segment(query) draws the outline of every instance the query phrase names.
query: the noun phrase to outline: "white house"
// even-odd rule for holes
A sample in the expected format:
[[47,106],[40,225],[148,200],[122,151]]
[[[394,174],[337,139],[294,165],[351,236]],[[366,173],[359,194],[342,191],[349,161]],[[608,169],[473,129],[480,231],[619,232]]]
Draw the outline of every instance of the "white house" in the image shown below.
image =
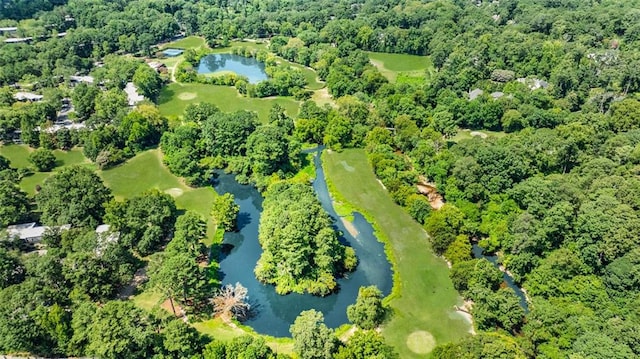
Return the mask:
[[[35,222],[21,224],[11,225],[7,227],[7,232],[11,237],[18,238],[24,242],[32,244],[39,243],[42,239],[45,232],[52,227],[46,226],[37,226]],[[69,230],[71,226],[68,224],[56,228],[62,230]]]

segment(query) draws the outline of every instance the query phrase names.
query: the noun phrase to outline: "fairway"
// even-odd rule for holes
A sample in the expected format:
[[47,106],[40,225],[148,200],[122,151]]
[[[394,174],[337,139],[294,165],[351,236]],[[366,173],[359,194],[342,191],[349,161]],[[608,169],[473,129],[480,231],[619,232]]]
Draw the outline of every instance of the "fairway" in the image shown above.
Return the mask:
[[433,69],[432,62],[428,56],[424,56],[401,54],[382,53],[372,52],[367,52],[367,53],[372,64],[377,67],[382,74],[391,82],[395,82],[399,75],[402,74],[402,77],[423,77],[428,69],[430,73]]
[[188,104],[193,103],[208,102],[214,104],[219,107],[221,111],[230,112],[241,110],[256,111],[261,121],[266,122],[271,108],[274,104],[279,104],[284,108],[289,116],[295,117],[299,110],[299,103],[291,98],[273,97],[264,99],[243,97],[238,94],[236,89],[232,87],[202,84],[191,84],[171,83],[163,88],[158,101],[161,114],[174,119],[182,116],[184,110]]
[[425,231],[402,208],[395,204],[387,192],[380,184],[374,175],[363,150],[350,149],[340,153],[332,152],[323,154],[323,164],[327,177],[341,197],[365,214],[382,236],[387,238],[395,261],[394,272],[394,288],[390,305],[394,313],[388,323],[384,324],[382,333],[388,342],[396,348],[402,358],[413,358],[424,357],[435,345],[458,340],[469,332],[470,325],[465,319],[454,311],[454,305],[460,304],[461,299],[453,287],[448,275],[449,271],[445,261],[433,255]]
[[208,238],[206,244],[210,245],[215,231],[215,227],[210,217],[211,206],[216,195],[212,187],[192,188],[187,186],[177,177],[170,173],[168,169],[162,164],[160,150],[154,149],[140,153],[125,163],[114,168],[99,172],[105,183],[111,189],[118,200],[135,196],[151,189],[157,189],[173,196],[179,209],[192,210],[198,213],[207,220]]

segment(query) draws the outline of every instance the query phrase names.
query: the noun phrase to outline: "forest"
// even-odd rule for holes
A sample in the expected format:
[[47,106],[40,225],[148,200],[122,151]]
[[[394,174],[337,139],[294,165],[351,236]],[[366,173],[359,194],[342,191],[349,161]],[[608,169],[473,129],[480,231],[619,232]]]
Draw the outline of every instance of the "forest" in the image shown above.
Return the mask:
[[[160,148],[165,167],[191,187],[206,187],[215,171],[223,169],[263,191],[265,218],[260,240],[265,252],[254,273],[282,293],[306,291],[324,295],[335,289],[335,278],[357,267],[356,255],[336,241],[336,236],[299,173],[306,164],[301,149],[319,143],[336,152],[363,148],[373,171],[393,200],[426,229],[433,252],[450,262],[450,282],[470,307],[475,333],[450,342],[437,342],[430,358],[634,358],[640,356],[640,319],[635,308],[640,301],[640,211],[640,51],[640,1],[519,0],[331,1],[219,0],[19,1],[4,1],[0,13],[0,138],[4,145],[21,142],[33,149],[21,167],[0,155],[0,227],[36,221],[50,228],[41,240],[47,252],[40,252],[4,232],[0,241],[0,352],[48,356],[145,357],[281,357],[258,335],[225,341],[209,337],[175,317],[180,309],[201,318],[215,311],[210,298],[221,290],[215,261],[207,262],[207,220],[203,215],[178,209],[172,196],[153,189],[129,198],[117,197],[96,172],[118,167],[150,148]],[[175,70],[176,81],[235,86],[239,98],[281,96],[297,101],[300,110],[294,114],[275,104],[264,121],[251,109],[229,113],[206,101],[188,104],[177,122],[161,113],[161,97],[172,77],[152,70],[142,59],[157,55],[159,44],[190,35],[203,37],[208,49],[223,49],[238,40],[251,39],[266,44],[265,49],[243,54],[267,61],[271,80],[251,86],[240,77],[201,78],[193,72],[200,54],[189,52]],[[319,311],[302,312],[291,328],[295,354],[302,358],[394,358],[399,350],[385,341],[384,322],[393,316],[375,288],[362,289],[348,319],[360,329],[347,341],[325,325]],[[148,283],[172,304],[169,310],[146,311],[118,297],[142,268],[147,268]],[[388,78],[370,58],[372,51],[428,57],[430,66],[421,73]],[[285,60],[313,70],[331,98],[329,104],[319,104],[306,86],[301,71],[279,65]],[[218,227],[234,231],[236,213],[229,197],[216,204],[211,216]],[[76,148],[89,160],[85,164],[58,169],[55,154]],[[514,291],[504,284],[502,269],[526,292],[528,307],[522,308]],[[148,100],[130,108],[125,88],[132,82]],[[436,209],[416,185],[433,187],[444,202]],[[54,130],[58,115],[73,107],[68,120],[81,126]],[[497,256],[499,267],[472,254],[474,244]],[[43,172],[52,175],[32,189],[19,185]],[[74,83],[73,77],[88,75],[93,82]],[[20,100],[25,90],[43,100]],[[107,235],[96,233],[97,225],[110,225]],[[69,231],[51,230],[69,224]],[[382,335],[370,330],[381,325]]]

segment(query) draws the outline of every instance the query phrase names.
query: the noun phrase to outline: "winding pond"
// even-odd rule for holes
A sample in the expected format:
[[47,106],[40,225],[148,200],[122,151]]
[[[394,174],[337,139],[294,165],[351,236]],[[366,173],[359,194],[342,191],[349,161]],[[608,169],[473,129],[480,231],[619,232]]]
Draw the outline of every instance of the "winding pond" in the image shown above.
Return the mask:
[[238,282],[247,288],[250,302],[256,314],[244,323],[260,333],[280,337],[289,336],[289,328],[301,311],[313,309],[323,312],[327,326],[334,328],[348,322],[346,311],[347,306],[354,303],[360,287],[375,284],[386,296],[390,293],[392,286],[392,273],[390,264],[385,256],[383,244],[377,241],[370,223],[359,213],[354,214],[353,227],[358,231],[354,236],[349,233],[333,208],[321,164],[319,148],[314,158],[316,177],[313,183],[313,187],[322,205],[334,220],[334,227],[343,233],[341,241],[354,248],[359,260],[358,268],[346,277],[338,279],[339,292],[325,297],[319,297],[306,294],[302,295],[293,293],[285,296],[276,294],[273,286],[260,283],[255,277],[253,270],[262,250],[258,242],[258,229],[263,198],[253,186],[239,184],[233,175],[220,173],[214,181],[214,188],[219,194],[232,193],[240,209],[238,220],[239,232],[225,233],[220,259],[220,269],[223,284],[234,284]]
[[265,64],[255,59],[232,54],[210,54],[201,59],[197,70],[199,74],[205,74],[223,72],[233,72],[247,77],[250,83],[254,84],[261,81],[268,79],[268,77],[265,71]]
[[[512,277],[505,271],[501,270],[503,275],[503,279],[505,283],[509,288],[513,289],[515,293],[519,300],[520,306],[524,309],[525,313],[529,313],[529,308],[527,299],[526,295],[522,289],[517,285]],[[488,255],[484,254],[484,250],[476,243],[472,243],[472,250],[474,257],[479,259],[484,258],[493,264],[496,268],[500,268],[498,261],[498,257],[495,255]]]

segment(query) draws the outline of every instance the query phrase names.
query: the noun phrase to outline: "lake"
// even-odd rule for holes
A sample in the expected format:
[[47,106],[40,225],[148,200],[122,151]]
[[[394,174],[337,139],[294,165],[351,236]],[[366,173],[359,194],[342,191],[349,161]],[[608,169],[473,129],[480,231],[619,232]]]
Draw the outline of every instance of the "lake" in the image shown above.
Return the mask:
[[256,314],[244,323],[260,333],[280,337],[289,336],[289,327],[302,310],[315,309],[323,313],[328,327],[335,328],[347,322],[346,307],[356,301],[359,287],[376,284],[386,297],[392,289],[392,275],[391,266],[386,257],[383,244],[377,241],[371,226],[360,213],[355,213],[353,225],[359,232],[354,236],[350,235],[333,209],[320,161],[318,151],[315,157],[316,177],[313,184],[314,189],[323,206],[334,220],[335,228],[344,234],[341,238],[342,242],[353,247],[359,260],[357,269],[345,277],[337,280],[340,287],[339,292],[325,297],[298,294],[278,295],[272,285],[265,285],[256,280],[253,270],[262,250],[258,242],[258,229],[263,198],[253,186],[239,184],[233,175],[221,173],[214,181],[214,187],[219,194],[232,193],[241,210],[238,216],[238,232],[225,233],[222,252],[219,259],[223,285],[239,282],[248,289],[249,300]]
[[211,54],[201,58],[198,68],[198,73],[201,74],[217,73],[222,72],[232,72],[247,77],[252,84],[268,79],[268,77],[265,71],[265,64],[253,58],[245,57],[232,54]]

